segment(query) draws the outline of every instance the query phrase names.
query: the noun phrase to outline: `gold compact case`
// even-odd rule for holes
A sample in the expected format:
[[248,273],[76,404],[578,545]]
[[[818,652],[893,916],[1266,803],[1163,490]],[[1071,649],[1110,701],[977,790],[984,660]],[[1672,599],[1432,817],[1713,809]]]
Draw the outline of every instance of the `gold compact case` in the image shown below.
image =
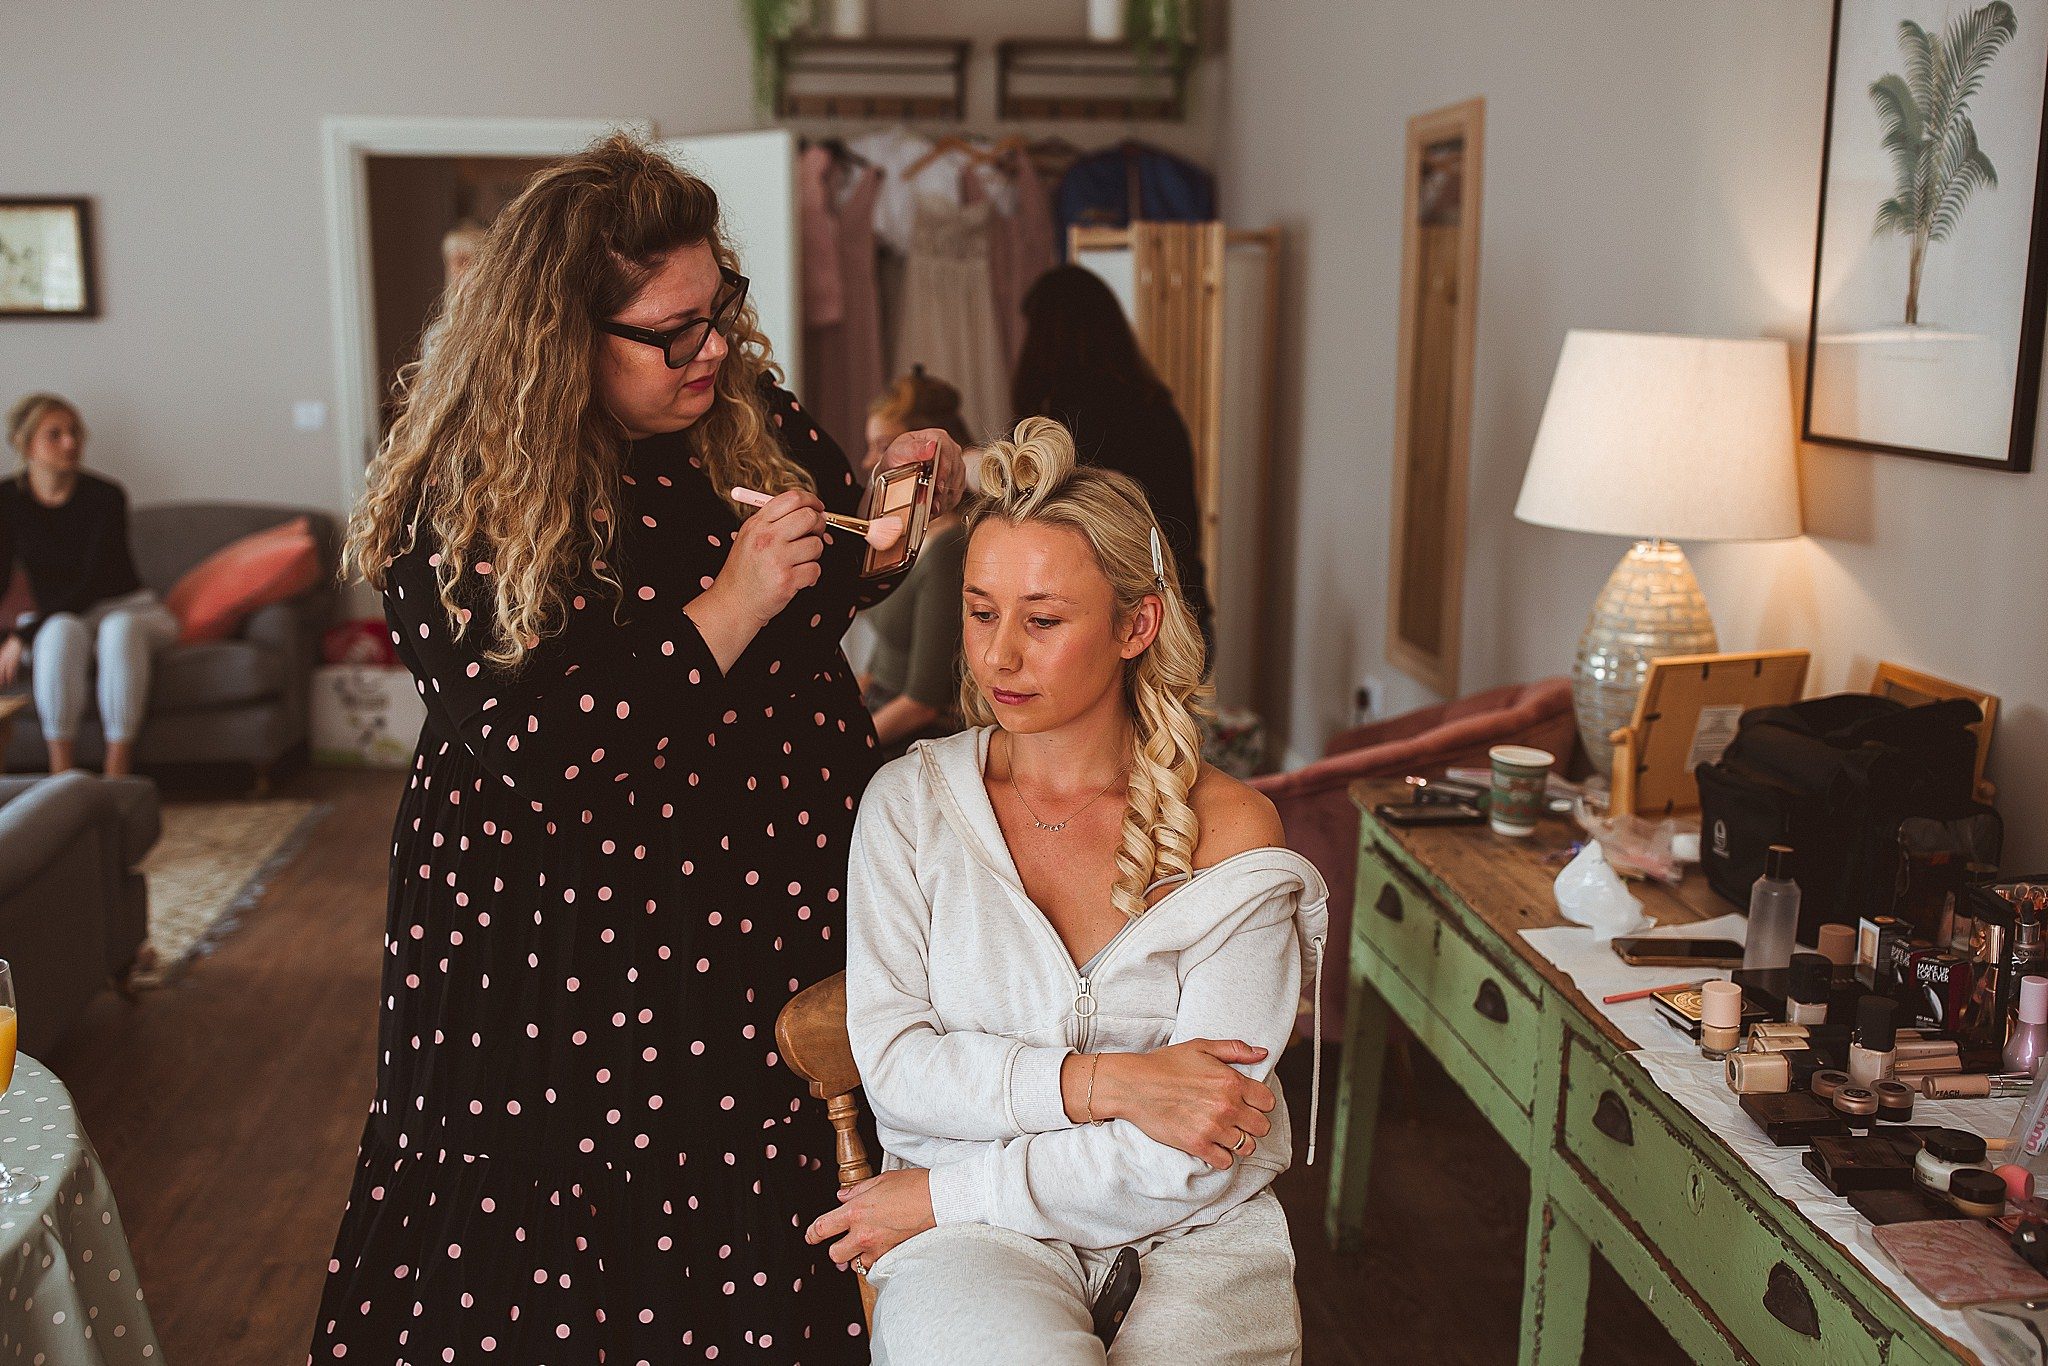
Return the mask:
[[905,526],[902,536],[892,544],[879,548],[869,545],[861,573],[862,578],[887,577],[910,569],[921,549],[931,517],[934,494],[933,464],[929,461],[895,466],[874,475],[861,508],[861,517],[868,521],[891,516],[901,518]]

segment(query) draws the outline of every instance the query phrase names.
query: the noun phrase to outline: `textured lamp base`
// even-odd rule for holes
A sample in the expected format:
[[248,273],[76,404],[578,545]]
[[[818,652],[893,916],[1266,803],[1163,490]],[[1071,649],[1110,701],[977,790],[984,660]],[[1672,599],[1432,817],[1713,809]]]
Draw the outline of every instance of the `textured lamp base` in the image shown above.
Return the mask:
[[1671,541],[1640,541],[1624,556],[1597,598],[1579,645],[1572,673],[1575,717],[1580,739],[1599,775],[1610,772],[1613,754],[1612,731],[1632,723],[1635,706],[1652,658],[1715,652],[1719,646],[1704,597],[1683,551]]

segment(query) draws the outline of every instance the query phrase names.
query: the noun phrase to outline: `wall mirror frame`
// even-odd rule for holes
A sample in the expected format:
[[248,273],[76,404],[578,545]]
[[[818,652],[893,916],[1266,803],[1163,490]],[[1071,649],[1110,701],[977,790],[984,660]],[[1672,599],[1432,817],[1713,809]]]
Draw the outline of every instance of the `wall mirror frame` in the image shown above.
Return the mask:
[[1458,693],[1483,166],[1484,99],[1476,98],[1411,118],[1407,126],[1396,407],[1386,653],[1391,663],[1447,698]]

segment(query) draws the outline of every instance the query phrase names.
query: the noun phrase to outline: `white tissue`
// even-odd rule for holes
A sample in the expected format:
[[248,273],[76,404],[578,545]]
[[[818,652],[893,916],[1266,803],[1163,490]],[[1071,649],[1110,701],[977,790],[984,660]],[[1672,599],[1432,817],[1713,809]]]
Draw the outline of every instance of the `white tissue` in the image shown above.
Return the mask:
[[1555,881],[1555,894],[1559,910],[1567,919],[1590,928],[1596,941],[1638,932],[1651,925],[1640,903],[1626,888],[1621,879],[1606,860],[1598,840],[1588,842],[1582,851],[1561,871]]

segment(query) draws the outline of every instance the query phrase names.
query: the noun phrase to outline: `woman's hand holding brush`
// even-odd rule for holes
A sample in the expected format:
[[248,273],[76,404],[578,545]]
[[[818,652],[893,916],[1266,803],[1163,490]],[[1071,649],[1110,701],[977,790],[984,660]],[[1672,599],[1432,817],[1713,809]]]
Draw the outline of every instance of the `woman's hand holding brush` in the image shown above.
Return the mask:
[[709,587],[684,607],[722,669],[727,671],[756,635],[799,592],[819,582],[827,513],[815,494],[793,489],[772,497],[756,494],[741,501],[759,499],[758,510],[744,520],[736,531],[724,565]]
[[[896,544],[904,534],[904,519],[896,514],[886,515],[871,520],[827,511],[823,513],[823,521],[827,526],[859,535],[874,549],[884,550]],[[734,487],[731,492],[735,501],[759,508],[770,507],[774,501],[770,495],[743,487]]]

